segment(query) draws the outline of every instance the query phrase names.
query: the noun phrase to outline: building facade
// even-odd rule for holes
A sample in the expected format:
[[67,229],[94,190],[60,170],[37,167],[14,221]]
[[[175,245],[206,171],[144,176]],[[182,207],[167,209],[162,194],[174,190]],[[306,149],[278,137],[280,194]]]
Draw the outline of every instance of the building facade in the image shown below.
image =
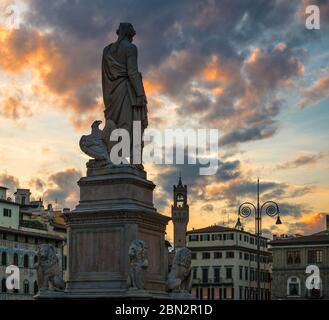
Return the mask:
[[[240,230],[216,225],[200,229],[194,229],[187,232],[187,246],[192,252],[192,293],[197,299],[226,300],[256,300],[257,288],[257,239],[256,235]],[[260,269],[261,299],[270,299],[271,281],[271,254],[268,249],[268,238],[260,237]]]
[[181,176],[180,175],[178,184],[173,186],[173,203],[171,211],[172,211],[172,218],[174,229],[174,248],[186,247],[186,237],[187,227],[189,220],[189,207],[187,201],[187,186],[182,184]]
[[[37,260],[37,255],[38,245],[46,243],[52,244],[55,248],[59,263],[65,280],[66,258],[66,228],[61,214],[52,210],[44,210],[42,201],[34,201],[30,202],[30,191],[27,189],[20,189],[24,192],[17,191],[14,203],[10,199],[6,199],[5,188],[1,188],[2,194],[0,198],[0,300],[27,300],[32,299],[34,294],[38,291],[37,280],[37,273],[35,267]],[[19,290],[8,290],[6,284],[6,280],[9,274],[6,274],[7,267],[13,265],[19,267],[20,276]],[[11,215],[6,214],[8,211],[3,209],[11,209]]]
[[19,209],[20,207],[18,203],[11,201],[11,199],[6,197],[7,190],[8,189],[4,187],[0,187],[0,226],[11,228],[18,229],[19,225]]
[[[273,270],[272,299],[329,299],[329,216],[326,217],[327,225],[324,231],[310,235],[304,236],[286,236],[276,237],[270,244],[273,255]],[[310,274],[306,272],[306,268],[310,265],[316,266],[319,270],[320,284],[318,288],[307,288],[306,282]]]

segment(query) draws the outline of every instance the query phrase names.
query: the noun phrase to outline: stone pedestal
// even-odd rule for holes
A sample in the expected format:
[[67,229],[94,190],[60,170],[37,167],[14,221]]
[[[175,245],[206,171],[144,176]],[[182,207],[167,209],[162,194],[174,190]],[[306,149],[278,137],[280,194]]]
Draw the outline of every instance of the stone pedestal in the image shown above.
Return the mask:
[[[146,172],[126,165],[107,169],[89,170],[87,177],[82,177],[78,183],[80,188],[80,201],[75,210],[67,214],[68,234],[68,281],[65,296],[69,298],[94,298],[101,297],[126,298],[162,298],[167,296],[165,284],[168,264],[165,243],[165,228],[170,218],[159,214],[153,206],[153,192],[155,185],[150,181],[146,179]],[[147,270],[145,292],[128,291],[126,282],[129,269],[129,263],[128,250],[131,242],[136,239],[144,240],[148,246],[148,255],[149,265]]]

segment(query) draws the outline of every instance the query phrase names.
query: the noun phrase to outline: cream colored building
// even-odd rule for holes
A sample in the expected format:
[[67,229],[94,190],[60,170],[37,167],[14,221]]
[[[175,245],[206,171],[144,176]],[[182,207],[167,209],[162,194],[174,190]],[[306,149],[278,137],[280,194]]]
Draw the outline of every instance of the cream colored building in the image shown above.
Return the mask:
[[[197,299],[226,300],[252,300],[256,299],[257,277],[257,240],[256,235],[237,229],[215,225],[206,228],[198,229],[194,229],[187,232],[187,246],[192,252],[192,264],[193,272],[192,293]],[[268,242],[268,238],[260,237],[260,248],[261,252],[260,259],[261,299],[270,299],[271,281],[271,254],[267,249]]]
[[[30,191],[27,189],[18,189],[15,195],[15,202],[7,200],[0,199],[0,203],[7,208],[12,208],[12,214],[4,222],[0,219],[0,300],[27,300],[32,299],[33,295],[38,291],[35,264],[37,261],[37,249],[39,244],[48,243],[54,245],[59,262],[60,268],[62,269],[64,280],[66,276],[65,272],[66,268],[66,232],[65,223],[61,212],[53,211],[50,205],[45,211],[42,201],[30,201]],[[15,265],[19,267],[20,271],[20,286],[19,290],[7,290],[5,282],[7,277],[6,268],[10,265]],[[3,215],[1,208],[0,215]],[[0,189],[5,191],[5,188]]]

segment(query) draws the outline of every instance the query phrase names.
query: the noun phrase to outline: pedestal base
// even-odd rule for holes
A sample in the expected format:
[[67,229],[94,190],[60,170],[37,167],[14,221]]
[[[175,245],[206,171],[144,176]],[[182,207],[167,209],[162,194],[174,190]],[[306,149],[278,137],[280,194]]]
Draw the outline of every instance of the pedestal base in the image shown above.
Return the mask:
[[[80,201],[76,209],[67,215],[68,237],[68,279],[66,291],[60,295],[64,298],[139,298],[147,299],[168,297],[166,290],[166,281],[168,265],[168,253],[165,244],[165,229],[170,218],[157,213],[153,205],[153,194],[154,184],[146,179],[146,173],[128,166],[122,166],[101,174],[81,178],[78,183],[80,187]],[[127,281],[129,266],[128,250],[131,242],[136,239],[144,240],[148,247],[148,267],[145,279],[145,291],[141,292],[128,290]]]

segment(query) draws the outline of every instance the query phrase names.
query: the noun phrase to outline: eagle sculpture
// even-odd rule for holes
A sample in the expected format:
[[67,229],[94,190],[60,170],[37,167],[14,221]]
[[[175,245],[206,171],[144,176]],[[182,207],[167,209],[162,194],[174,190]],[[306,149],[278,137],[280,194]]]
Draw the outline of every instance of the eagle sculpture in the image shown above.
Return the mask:
[[103,122],[99,120],[95,120],[97,121],[94,121],[91,127],[91,134],[82,136],[79,143],[80,147],[81,150],[89,156],[95,159],[96,160],[105,160],[109,162],[110,162],[110,158],[107,149],[107,147],[103,140],[102,131],[99,127],[99,125]]

